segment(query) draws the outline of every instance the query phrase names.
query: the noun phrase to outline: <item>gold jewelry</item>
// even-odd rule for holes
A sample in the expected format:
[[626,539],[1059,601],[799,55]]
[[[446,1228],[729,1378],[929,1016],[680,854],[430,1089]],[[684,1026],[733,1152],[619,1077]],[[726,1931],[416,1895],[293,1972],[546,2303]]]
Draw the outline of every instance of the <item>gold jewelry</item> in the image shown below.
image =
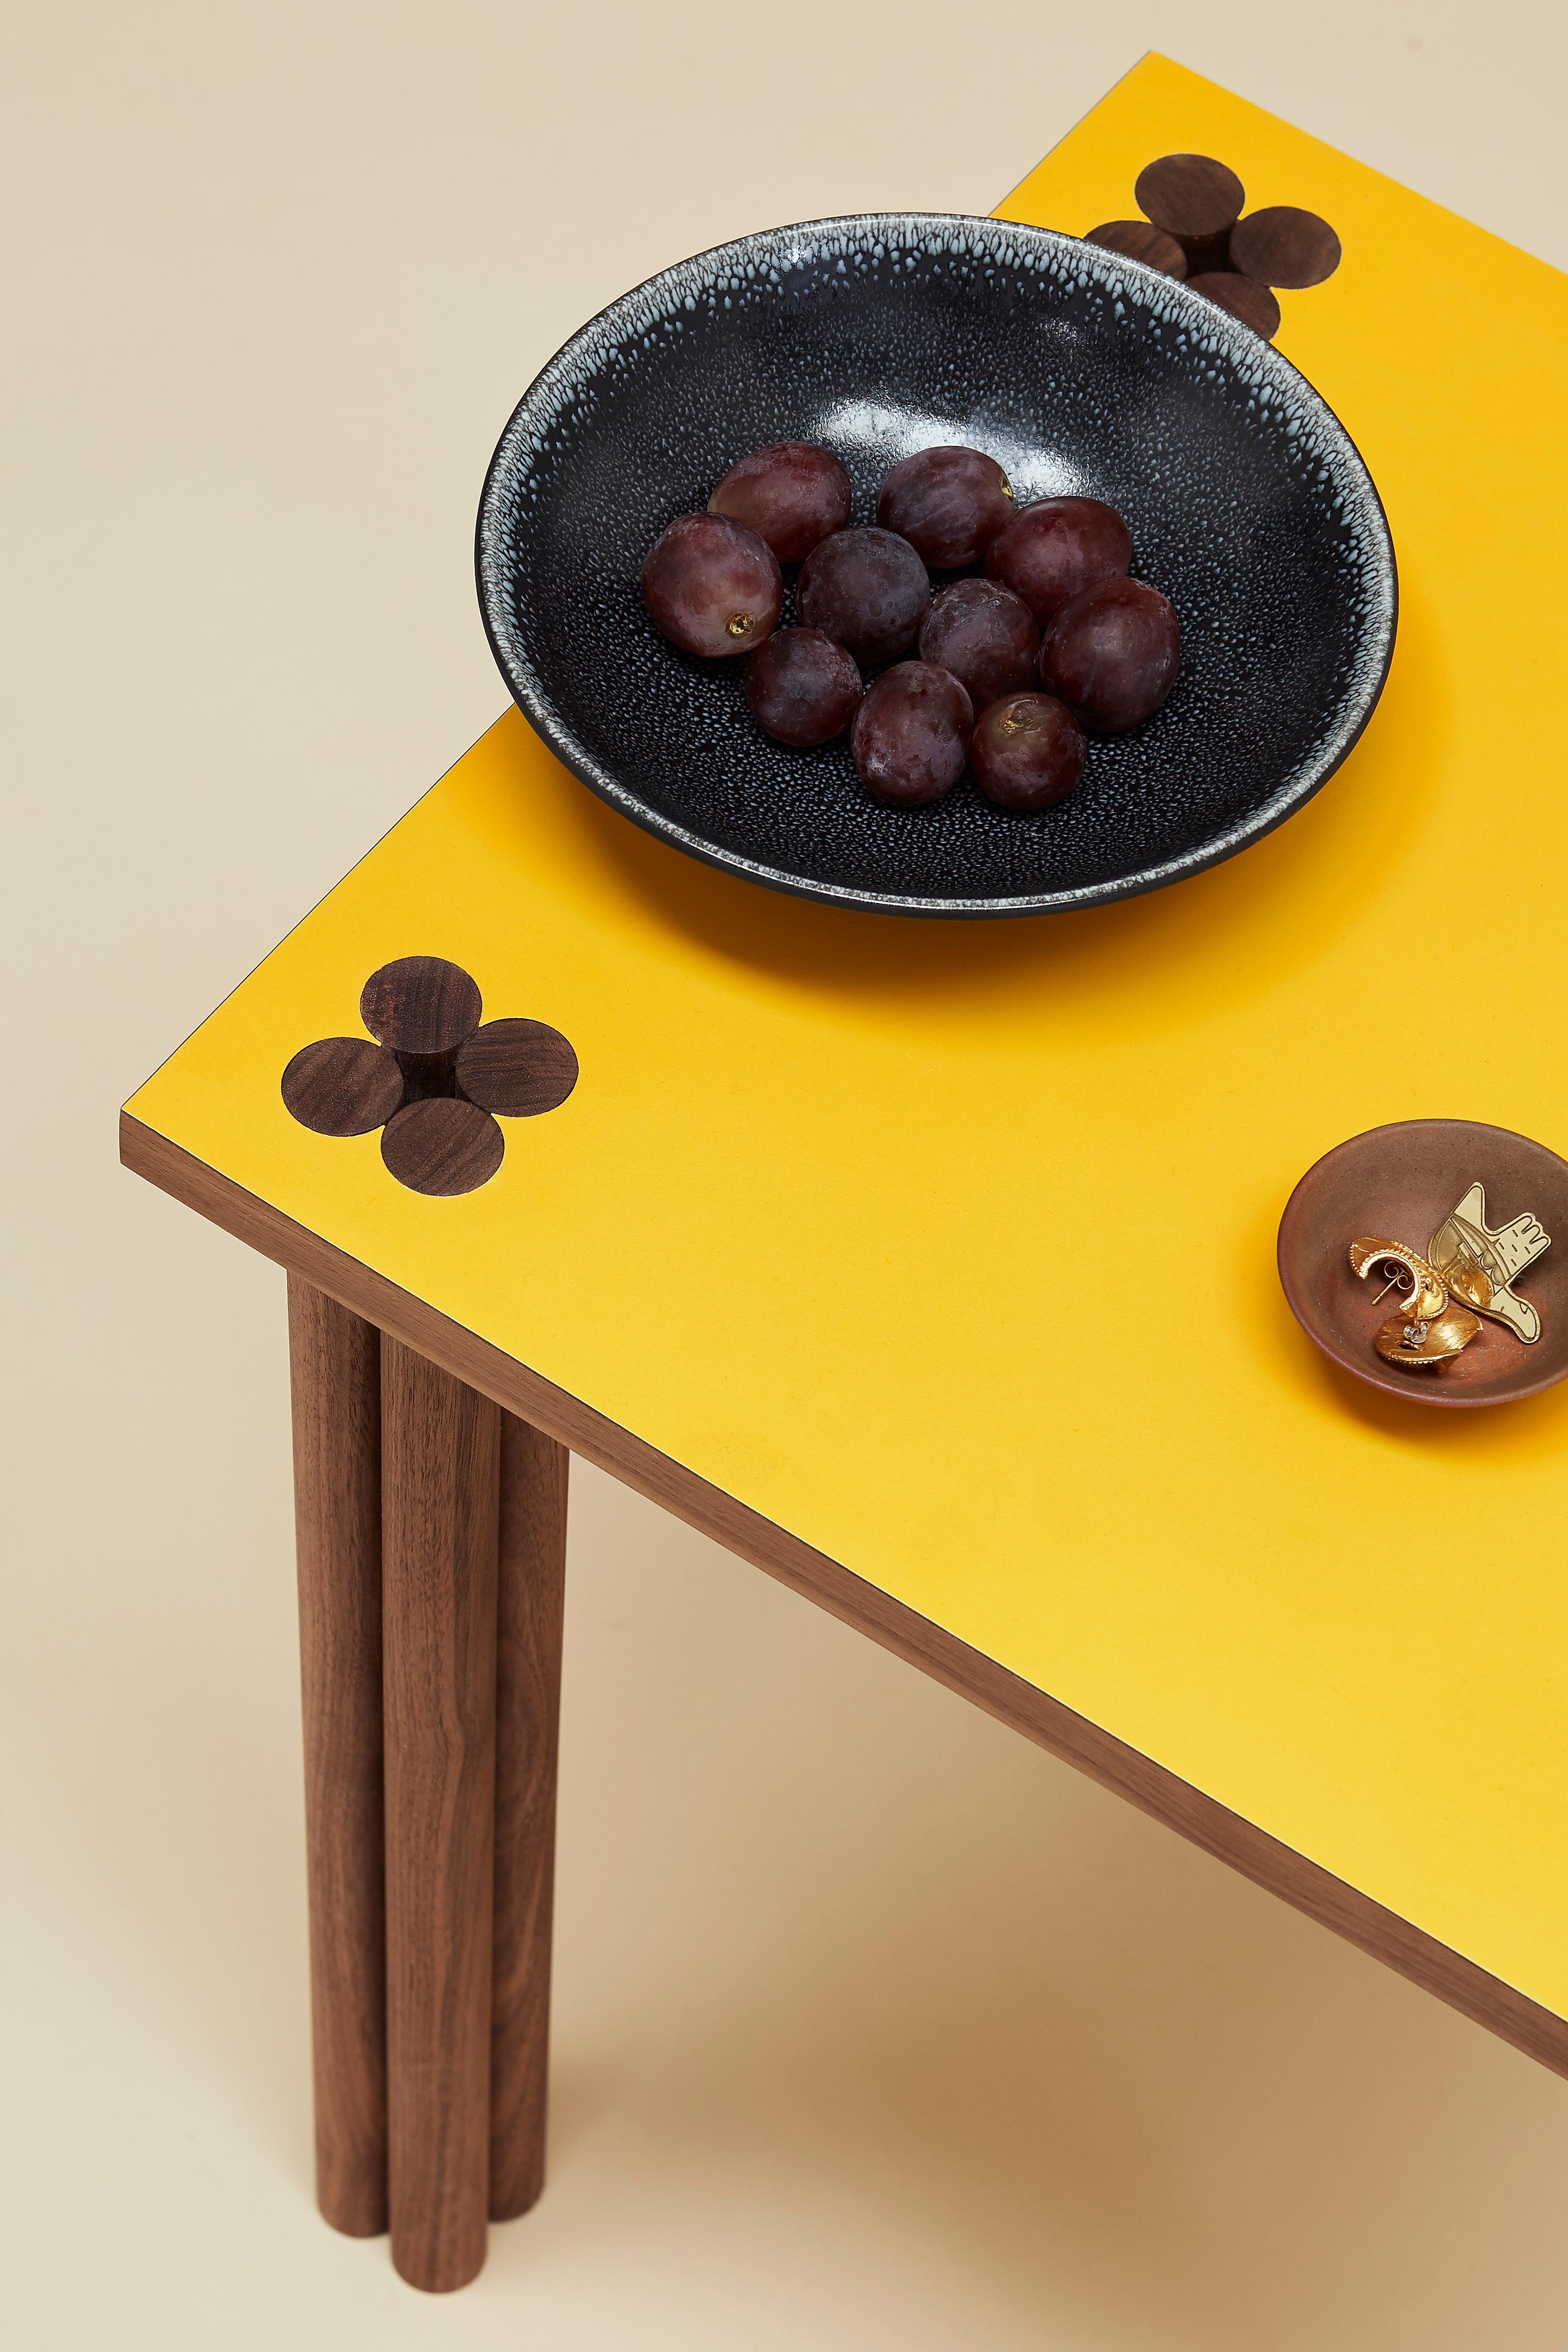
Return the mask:
[[1450,1289],[1471,1307],[1506,1324],[1524,1344],[1533,1344],[1541,1338],[1541,1318],[1534,1305],[1513,1291],[1511,1282],[1551,1246],[1551,1239],[1531,1213],[1525,1213],[1496,1230],[1487,1224],[1484,1186],[1479,1181],[1474,1182],[1429,1242],[1428,1257]]
[[1387,1361],[1407,1370],[1430,1370],[1459,1353],[1480,1332],[1480,1320],[1464,1307],[1451,1305],[1443,1281],[1432,1264],[1404,1244],[1375,1236],[1363,1236],[1350,1244],[1349,1261],[1359,1278],[1365,1281],[1374,1269],[1392,1269],[1388,1287],[1396,1283],[1405,1297],[1405,1307],[1379,1327],[1373,1342],[1377,1351]]
[[1399,1368],[1415,1370],[1431,1368],[1463,1351],[1482,1328],[1478,1318],[1462,1307],[1450,1305],[1432,1318],[1411,1321],[1403,1313],[1394,1316],[1378,1328],[1373,1343],[1381,1356]]
[[1379,1237],[1363,1237],[1352,1242],[1349,1254],[1352,1270],[1364,1281],[1374,1267],[1392,1268],[1392,1280],[1398,1285],[1405,1302],[1408,1321],[1428,1321],[1441,1314],[1447,1302],[1447,1293],[1441,1276],[1427,1261],[1404,1244]]

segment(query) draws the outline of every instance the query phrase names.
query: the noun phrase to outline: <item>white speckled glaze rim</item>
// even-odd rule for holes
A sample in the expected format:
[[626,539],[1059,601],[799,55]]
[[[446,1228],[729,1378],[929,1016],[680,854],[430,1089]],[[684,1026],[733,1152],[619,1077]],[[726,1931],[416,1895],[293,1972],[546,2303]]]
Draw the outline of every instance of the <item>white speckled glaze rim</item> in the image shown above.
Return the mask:
[[[1268,835],[1304,805],[1344,762],[1370,719],[1388,675],[1397,626],[1397,579],[1393,544],[1382,501],[1358,449],[1328,404],[1284,355],[1223,309],[1153,268],[1063,233],[980,215],[889,213],[833,217],[756,232],[670,266],[613,301],[574,335],[543,367],[514,409],[488,467],[476,527],[476,576],[483,623],[493,655],[519,708],[558,758],[595,793],[643,828],[709,865],[787,894],[879,913],[963,919],[1013,917],[1066,911],[1145,894],[1209,869]],[[1011,898],[902,896],[824,882],[765,865],[696,835],[641,800],[599,761],[560,714],[535,665],[504,588],[506,515],[584,381],[669,314],[759,270],[796,265],[837,246],[846,252],[877,247],[967,254],[1001,267],[1026,267],[1079,288],[1095,282],[1114,297],[1124,289],[1184,335],[1190,352],[1215,353],[1280,404],[1305,447],[1315,448],[1343,511],[1363,590],[1365,616],[1351,682],[1314,745],[1258,808],[1182,856],[1093,885]]]

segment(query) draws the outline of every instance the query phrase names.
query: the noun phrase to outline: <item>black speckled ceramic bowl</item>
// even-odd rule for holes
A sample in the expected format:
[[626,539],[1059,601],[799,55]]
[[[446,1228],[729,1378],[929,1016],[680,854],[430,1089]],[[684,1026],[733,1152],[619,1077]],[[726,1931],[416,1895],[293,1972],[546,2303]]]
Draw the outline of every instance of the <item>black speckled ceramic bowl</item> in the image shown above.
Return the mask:
[[[1226,858],[1299,809],[1345,759],[1374,708],[1392,654],[1397,608],[1394,554],[1379,499],[1355,448],[1318,394],[1278,352],[1226,312],[1152,268],[1057,233],[964,216],[877,215],[769,230],[679,264],[609,306],[549,362],[514,412],[493,458],[480,503],[476,564],[486,630],[512,695],[561,760],[612,805],[679,847],[743,877],[814,898],[891,912],[958,916],[1023,914],[1077,907],[1156,888]],[[647,619],[637,584],[644,552],[675,514],[700,508],[731,461],[756,445],[784,438],[818,439],[838,452],[855,482],[857,521],[870,521],[881,475],[912,449],[955,441],[984,447],[1005,465],[1020,501],[1062,492],[1096,494],[1125,513],[1134,536],[1134,571],[1171,596],[1184,625],[1184,666],[1166,706],[1141,730],[1093,743],[1083,782],[1060,807],[1027,818],[997,810],[967,780],[934,808],[889,812],[860,790],[844,740],[807,753],[777,745],[756,730],[742,701],[742,661],[705,663],[677,652]]]

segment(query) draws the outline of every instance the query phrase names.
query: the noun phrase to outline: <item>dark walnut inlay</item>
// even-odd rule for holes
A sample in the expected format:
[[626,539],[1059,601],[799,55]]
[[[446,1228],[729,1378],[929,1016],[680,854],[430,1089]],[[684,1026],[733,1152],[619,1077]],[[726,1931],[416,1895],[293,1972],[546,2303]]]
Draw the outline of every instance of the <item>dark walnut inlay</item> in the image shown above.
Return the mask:
[[382,1129],[383,1163],[400,1183],[430,1197],[458,1197],[487,1182],[501,1165],[507,1145],[497,1116],[531,1118],[559,1108],[573,1092],[580,1071],[570,1040],[550,1024],[526,1017],[506,1017],[481,1024],[482,998],[476,982],[460,967],[442,958],[412,955],[384,965],[367,980],[360,999],[361,1016],[372,1037],[328,1037],[300,1049],[282,1073],[281,1092],[289,1113],[315,1133],[342,1139]]
[[424,1057],[455,1051],[481,1021],[482,1001],[478,986],[465,970],[443,959],[419,956],[400,959],[379,969],[366,983],[360,1000],[360,1018],[374,1038],[395,1052]]
[[1238,175],[1217,158],[1185,152],[1161,157],[1143,168],[1135,184],[1135,197],[1147,221],[1110,221],[1089,232],[1085,240],[1140,260],[1187,283],[1269,341],[1280,324],[1280,310],[1272,288],[1302,289],[1322,283],[1339,265],[1342,249],[1333,227],[1315,214],[1291,205],[1270,205],[1245,215],[1246,190]]
[[1089,232],[1086,241],[1150,265],[1178,279],[1186,278],[1188,266],[1184,251],[1177,237],[1144,220],[1119,220],[1104,223]]
[[1304,289],[1323,282],[1338,267],[1342,255],[1340,239],[1330,225],[1313,213],[1291,206],[1279,205],[1260,209],[1238,222],[1230,237],[1232,268],[1275,289]]
[[430,1196],[449,1197],[471,1192],[489,1180],[500,1167],[506,1148],[503,1134],[494,1116],[474,1104],[458,1097],[431,1097],[410,1103],[395,1113],[382,1135],[382,1157],[389,1171],[405,1186]]
[[1175,153],[1158,159],[1141,171],[1134,187],[1135,202],[1153,224],[1178,237],[1207,237],[1228,230],[1240,216],[1246,202],[1245,187],[1236,173],[1217,159],[1194,153]]
[[515,1117],[531,1117],[552,1110],[565,1101],[577,1082],[580,1068],[573,1046],[560,1032],[542,1022],[514,1016],[483,1024],[459,1049],[455,1068],[458,1088],[469,1100],[491,1111]]
[[302,1048],[288,1064],[281,1081],[284,1102],[296,1119],[317,1133],[342,1138],[367,1133],[383,1125],[399,1107],[404,1094],[404,1076],[395,1055],[367,1039],[343,1036],[323,1039]]
[[1201,273],[1188,281],[1194,289],[1242,320],[1266,340],[1271,340],[1279,326],[1281,313],[1276,298],[1267,286],[1233,272]]

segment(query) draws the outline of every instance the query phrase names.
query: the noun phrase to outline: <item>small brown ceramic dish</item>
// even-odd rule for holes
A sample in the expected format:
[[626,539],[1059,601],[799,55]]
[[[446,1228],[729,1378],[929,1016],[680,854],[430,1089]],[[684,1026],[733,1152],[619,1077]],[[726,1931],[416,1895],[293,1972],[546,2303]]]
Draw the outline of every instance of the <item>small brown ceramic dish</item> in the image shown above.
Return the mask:
[[[1539,1143],[1505,1129],[1464,1120],[1424,1119],[1384,1125],[1341,1143],[1307,1171],[1289,1198],[1279,1226],[1278,1255],[1281,1281],[1291,1309],[1311,1339],[1334,1361],[1370,1384],[1417,1404],[1474,1408],[1536,1394],[1568,1375],[1568,1163]],[[1532,1301],[1542,1319],[1542,1337],[1530,1346],[1490,1318],[1461,1354],[1431,1370],[1405,1371],[1384,1363],[1373,1350],[1373,1336],[1396,1302],[1393,1297],[1374,1305],[1375,1285],[1360,1281],[1348,1262],[1349,1244],[1360,1235],[1401,1240],[1424,1254],[1430,1239],[1474,1181],[1485,1186],[1489,1222],[1496,1226],[1531,1211],[1553,1238],[1553,1245],[1519,1277],[1519,1293]]]

